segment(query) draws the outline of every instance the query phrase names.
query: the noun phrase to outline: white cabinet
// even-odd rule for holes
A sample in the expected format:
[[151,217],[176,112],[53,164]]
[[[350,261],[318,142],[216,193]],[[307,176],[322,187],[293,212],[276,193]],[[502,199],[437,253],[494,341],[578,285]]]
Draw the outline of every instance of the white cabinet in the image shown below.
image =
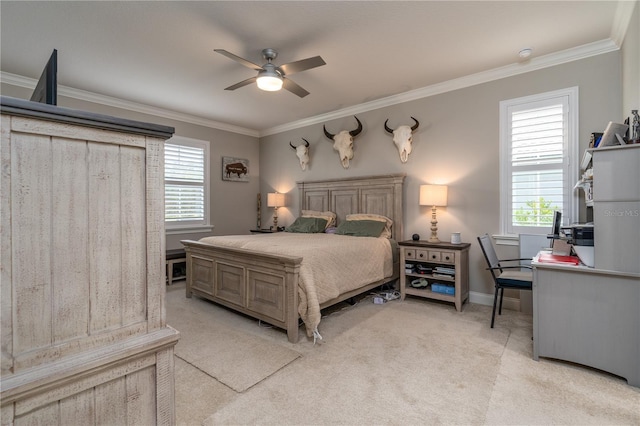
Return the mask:
[[640,274],[640,144],[598,148],[591,151],[593,158],[593,209],[595,268],[599,269]]
[[11,98],[2,97],[0,156],[2,175],[0,181],[1,273],[1,411],[3,424],[175,424],[174,399],[174,347],[178,339],[178,332],[167,326],[164,306],[165,268],[163,158],[164,142],[174,131],[169,127],[130,121]]

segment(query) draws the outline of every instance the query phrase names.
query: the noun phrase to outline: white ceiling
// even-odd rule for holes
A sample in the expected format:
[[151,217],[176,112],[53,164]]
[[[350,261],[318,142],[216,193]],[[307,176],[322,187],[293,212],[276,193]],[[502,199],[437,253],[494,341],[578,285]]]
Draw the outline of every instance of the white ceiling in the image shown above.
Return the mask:
[[[456,81],[467,83],[507,73],[515,73],[619,48],[636,1],[301,1],[247,1],[39,2],[2,0],[0,4],[1,24],[1,80],[26,86],[34,84],[53,48],[58,49],[58,93],[87,98],[95,94],[159,111],[220,127],[228,127],[250,134],[262,135],[312,120],[333,118],[370,107],[391,104],[411,96],[418,97]],[[262,65],[261,49],[272,46],[280,53],[274,62],[279,65],[320,54],[327,65],[292,75],[291,79],[312,93],[303,99],[287,91],[262,92],[253,84],[230,92],[223,89],[256,73],[212,50],[223,49]],[[531,59],[522,62],[517,53],[524,48],[533,48]]]

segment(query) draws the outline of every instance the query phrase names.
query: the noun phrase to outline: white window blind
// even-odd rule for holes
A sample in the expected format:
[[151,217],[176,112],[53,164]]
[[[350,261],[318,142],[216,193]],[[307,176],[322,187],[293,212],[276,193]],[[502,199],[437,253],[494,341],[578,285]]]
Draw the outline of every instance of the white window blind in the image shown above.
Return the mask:
[[208,221],[207,207],[208,203],[208,153],[206,141],[197,141],[174,137],[165,144],[165,220],[169,228],[173,225],[194,225],[199,224],[206,225]]
[[564,113],[562,103],[549,106],[512,112],[511,118],[512,214],[511,222],[515,226],[541,226],[548,227],[552,222],[554,210],[563,210],[563,164],[564,142]]
[[575,178],[570,160],[575,157],[577,150],[577,139],[573,121],[577,121],[571,112],[571,100],[568,93],[555,93],[501,103],[501,121],[502,133],[501,150],[503,163],[502,168],[501,214],[503,218],[503,233],[509,234],[528,233],[545,233],[551,230],[554,211],[558,210],[563,212],[563,218],[573,215],[572,206],[572,189]]

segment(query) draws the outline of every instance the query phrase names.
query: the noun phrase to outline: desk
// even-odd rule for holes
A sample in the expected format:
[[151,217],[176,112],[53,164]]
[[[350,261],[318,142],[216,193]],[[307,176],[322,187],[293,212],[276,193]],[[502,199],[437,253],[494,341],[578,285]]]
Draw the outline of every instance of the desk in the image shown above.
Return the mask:
[[569,361],[599,369],[625,378],[630,385],[640,387],[640,274],[593,269],[585,266],[570,266],[541,263],[533,260],[533,358],[546,357]]

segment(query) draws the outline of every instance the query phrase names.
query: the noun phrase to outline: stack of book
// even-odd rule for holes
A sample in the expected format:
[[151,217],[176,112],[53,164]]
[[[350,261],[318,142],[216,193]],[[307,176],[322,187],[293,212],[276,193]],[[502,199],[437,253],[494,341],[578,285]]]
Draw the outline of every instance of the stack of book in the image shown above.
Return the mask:
[[433,269],[433,276],[437,278],[444,278],[455,279],[455,268],[452,267],[438,266]]
[[563,264],[568,265],[579,265],[579,259],[577,256],[573,256],[559,255],[551,253],[545,252],[540,252],[538,256],[538,262],[543,263]]

